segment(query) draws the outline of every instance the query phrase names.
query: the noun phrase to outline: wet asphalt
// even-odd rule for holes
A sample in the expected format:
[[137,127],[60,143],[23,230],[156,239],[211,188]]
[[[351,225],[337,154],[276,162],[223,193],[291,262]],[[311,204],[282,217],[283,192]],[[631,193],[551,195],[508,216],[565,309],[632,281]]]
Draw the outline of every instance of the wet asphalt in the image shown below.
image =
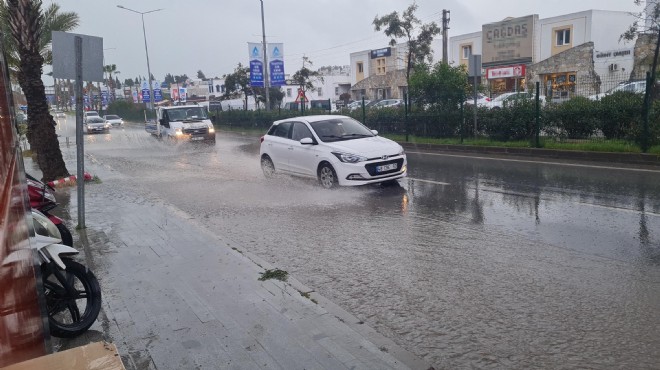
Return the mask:
[[[362,320],[382,334],[439,368],[656,368],[660,362],[660,220],[660,171],[545,163],[523,160],[485,159],[408,150],[409,177],[393,187],[372,186],[325,191],[313,181],[287,177],[266,180],[259,169],[259,138],[218,131],[216,147],[167,144],[152,138],[138,126],[127,126],[107,134],[86,136],[86,160],[127,176],[132,186],[187,213],[209,229],[283,270]],[[70,120],[58,126],[64,155],[75,155],[75,146],[65,146],[66,136],[74,137]]]

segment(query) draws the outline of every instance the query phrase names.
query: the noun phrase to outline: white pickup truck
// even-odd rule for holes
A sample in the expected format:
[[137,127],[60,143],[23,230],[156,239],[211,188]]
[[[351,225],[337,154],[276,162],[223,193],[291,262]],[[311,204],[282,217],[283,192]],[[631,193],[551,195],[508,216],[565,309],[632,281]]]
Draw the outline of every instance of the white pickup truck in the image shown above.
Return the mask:
[[209,118],[205,107],[194,105],[186,105],[184,106],[160,107],[157,110],[157,123],[147,123],[145,127],[146,131],[157,136],[174,141],[206,142],[204,143],[215,144],[216,139],[214,127]]

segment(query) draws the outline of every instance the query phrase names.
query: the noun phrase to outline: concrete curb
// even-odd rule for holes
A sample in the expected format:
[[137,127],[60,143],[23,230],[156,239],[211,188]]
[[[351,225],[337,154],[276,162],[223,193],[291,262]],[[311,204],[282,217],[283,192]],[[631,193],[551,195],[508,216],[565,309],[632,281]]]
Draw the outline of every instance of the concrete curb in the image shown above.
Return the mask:
[[528,148],[512,148],[500,147],[453,145],[421,144],[398,142],[407,150],[421,150],[433,152],[460,152],[465,153],[488,154],[506,155],[557,159],[562,160],[587,161],[656,166],[660,167],[660,155],[655,154],[635,153],[594,152]]

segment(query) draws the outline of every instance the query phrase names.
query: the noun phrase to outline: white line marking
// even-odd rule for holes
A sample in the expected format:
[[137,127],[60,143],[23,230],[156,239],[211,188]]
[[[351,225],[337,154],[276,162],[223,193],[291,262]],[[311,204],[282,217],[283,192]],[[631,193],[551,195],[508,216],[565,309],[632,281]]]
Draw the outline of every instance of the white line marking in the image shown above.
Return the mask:
[[577,204],[594,207],[597,208],[601,208],[609,210],[621,211],[629,213],[639,214],[643,214],[642,213],[646,215],[660,217],[660,214],[648,211],[644,211],[644,212],[637,210],[619,207],[612,206],[608,206],[596,204],[580,202],[577,202]]
[[451,185],[450,183],[440,182],[436,181],[428,180],[413,178],[409,178],[410,180],[418,182],[430,183],[433,184],[442,185],[446,186]]
[[[469,158],[491,160],[515,162],[544,164],[588,168],[609,169],[620,170],[635,171],[655,173],[660,173],[660,170],[648,169],[631,168],[607,166],[592,165],[568,163],[556,162],[525,160],[513,159],[499,158],[475,156],[463,155],[456,155],[440,153],[406,151],[406,153],[415,154],[455,157],[462,158]],[[499,153],[493,153],[496,155]]]

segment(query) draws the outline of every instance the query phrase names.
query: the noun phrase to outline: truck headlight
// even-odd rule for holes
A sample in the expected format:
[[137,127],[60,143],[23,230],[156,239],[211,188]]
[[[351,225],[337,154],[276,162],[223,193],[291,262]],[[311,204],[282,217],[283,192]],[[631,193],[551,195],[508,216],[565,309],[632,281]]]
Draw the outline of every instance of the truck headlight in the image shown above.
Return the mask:
[[180,128],[176,128],[178,129],[175,129],[175,134],[176,136],[180,136],[183,135],[182,130]]

